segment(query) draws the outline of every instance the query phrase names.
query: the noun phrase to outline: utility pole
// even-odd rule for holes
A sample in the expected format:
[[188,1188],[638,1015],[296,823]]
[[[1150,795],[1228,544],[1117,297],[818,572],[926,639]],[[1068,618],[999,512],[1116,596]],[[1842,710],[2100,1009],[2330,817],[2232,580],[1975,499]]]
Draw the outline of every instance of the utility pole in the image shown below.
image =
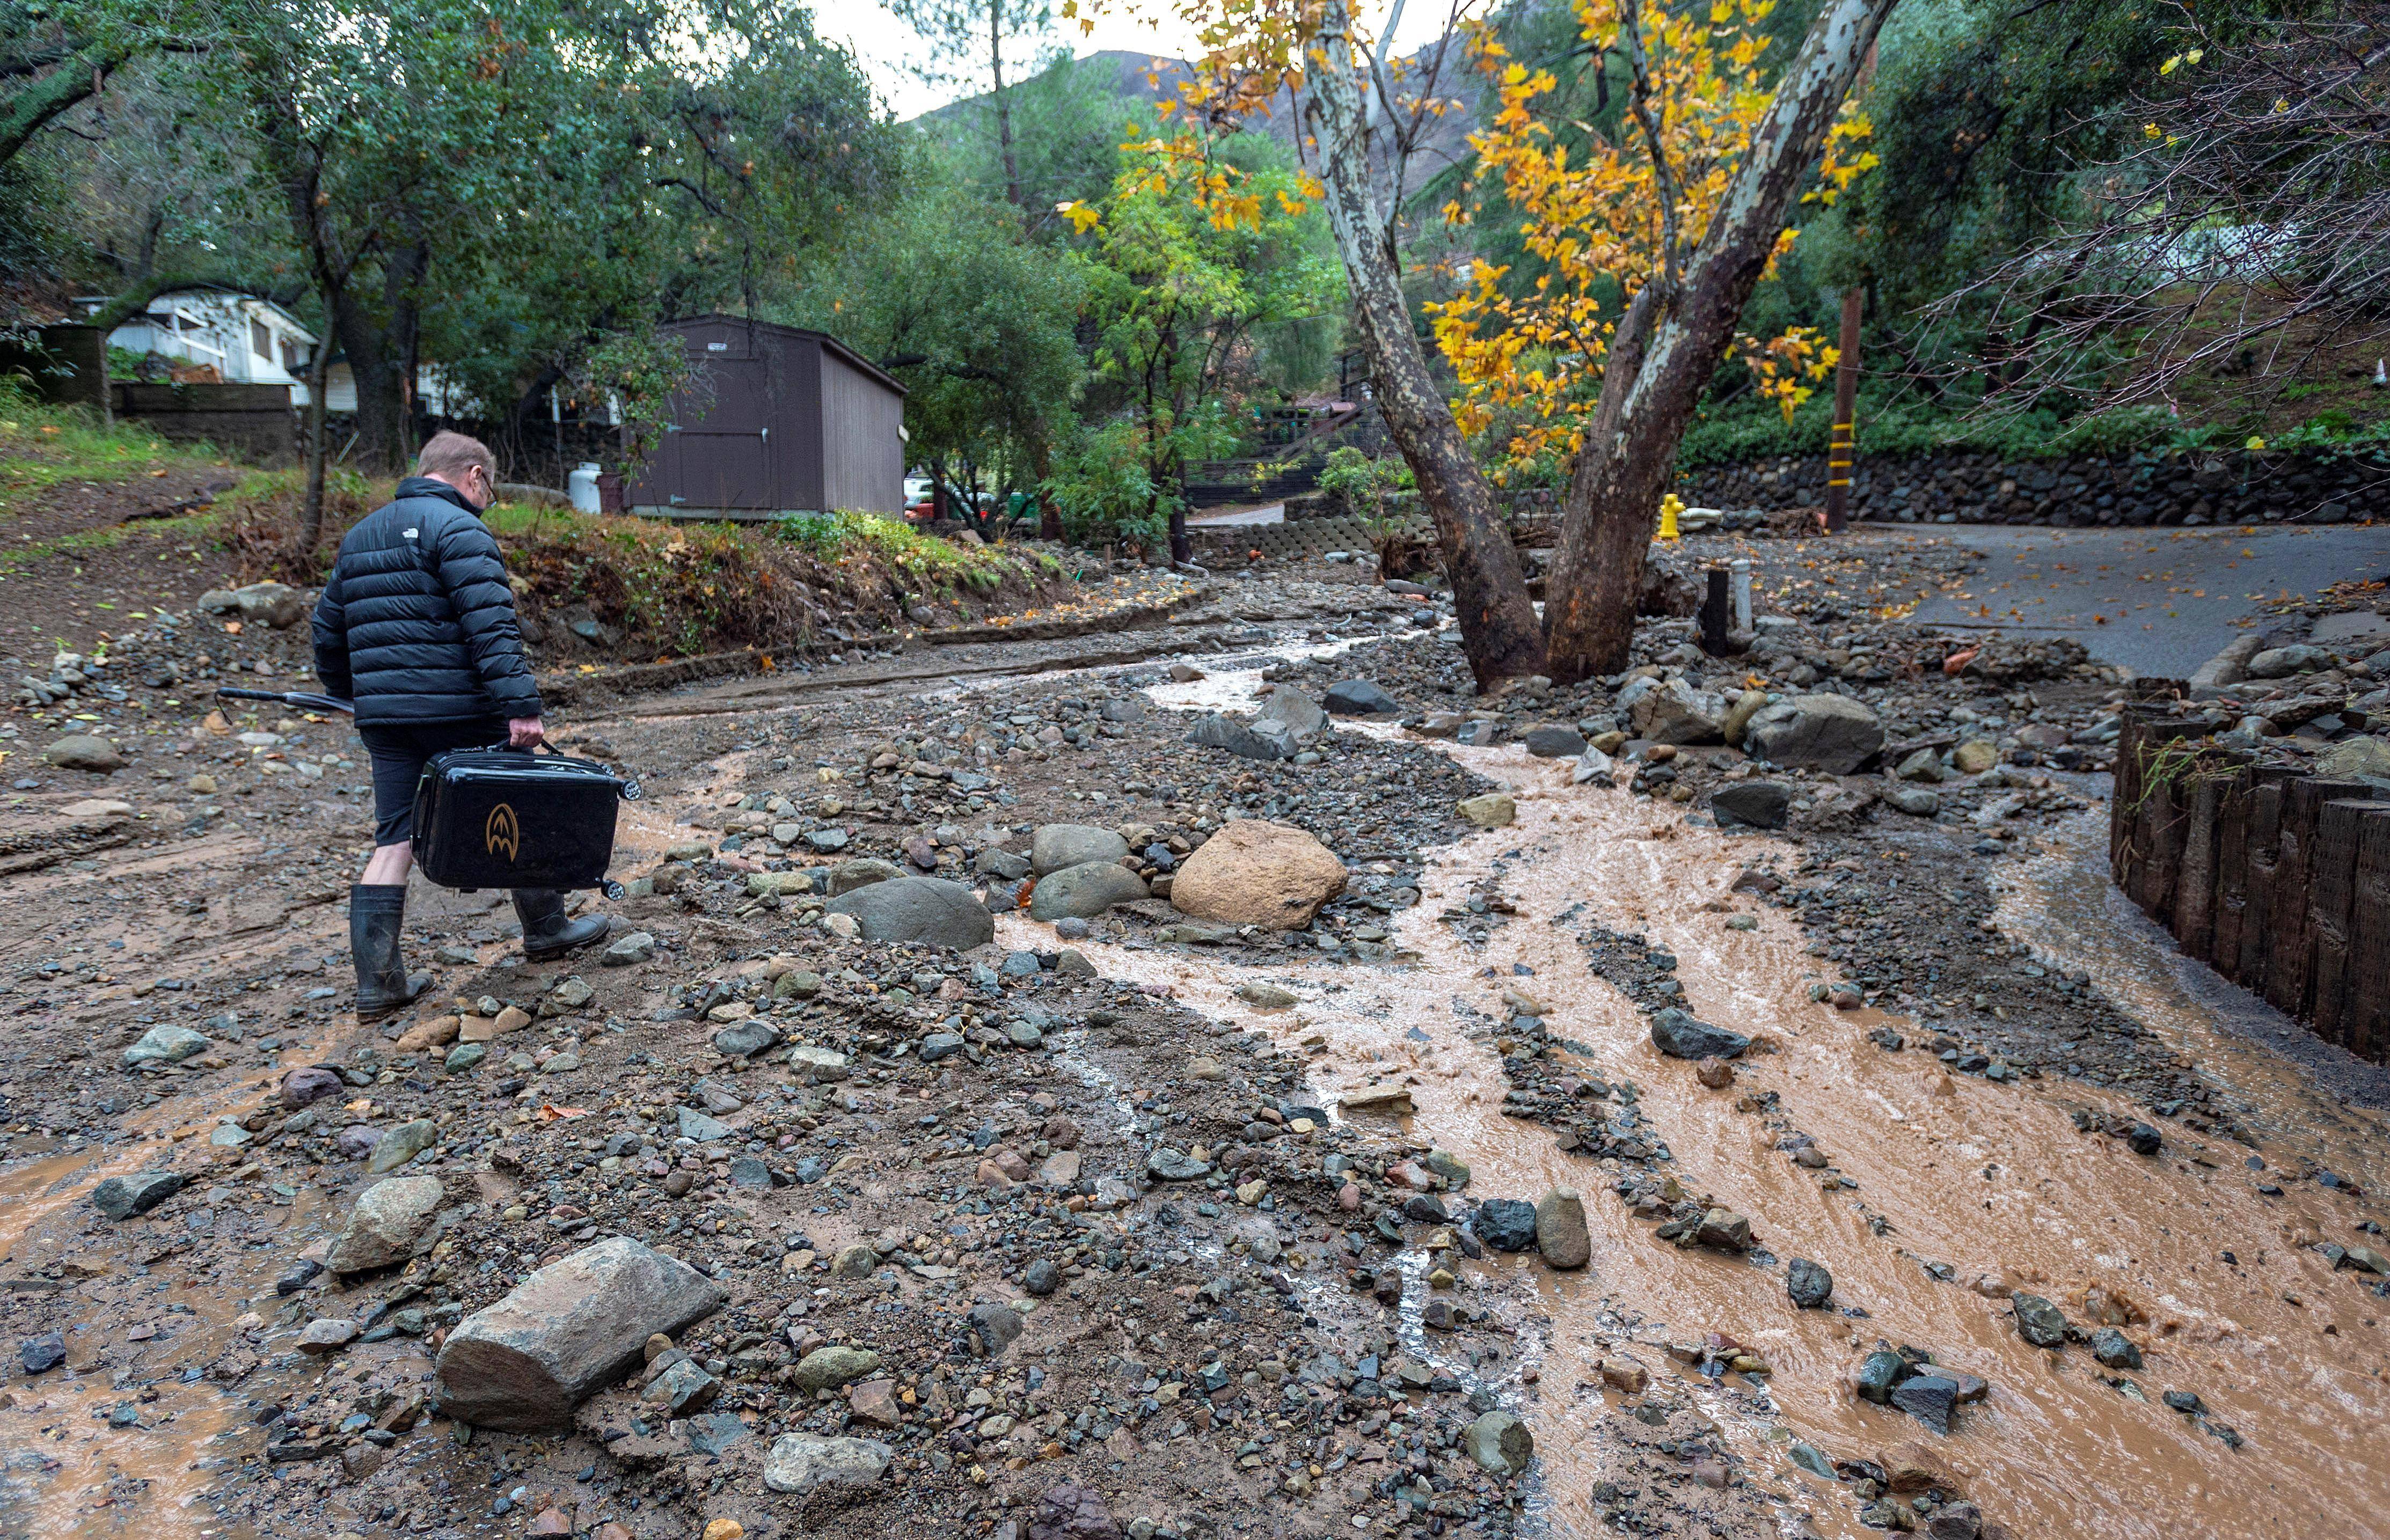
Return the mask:
[[1829,533],[1839,533],[1847,527],[1848,491],[1855,455],[1855,411],[1860,342],[1860,326],[1863,289],[1854,285],[1842,296],[1839,358],[1836,379],[1834,417],[1830,444],[1829,477],[1826,494],[1826,526]]

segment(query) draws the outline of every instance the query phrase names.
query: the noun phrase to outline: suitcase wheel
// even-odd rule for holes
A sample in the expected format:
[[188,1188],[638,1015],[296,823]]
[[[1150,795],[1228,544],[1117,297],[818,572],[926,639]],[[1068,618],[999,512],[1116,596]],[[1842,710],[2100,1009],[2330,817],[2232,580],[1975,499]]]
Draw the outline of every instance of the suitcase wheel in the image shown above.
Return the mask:
[[623,800],[630,801],[641,800],[643,791],[637,780],[634,778],[624,781],[620,790],[620,795]]
[[625,896],[626,889],[618,881],[609,879],[600,883],[601,892],[610,900],[620,901]]

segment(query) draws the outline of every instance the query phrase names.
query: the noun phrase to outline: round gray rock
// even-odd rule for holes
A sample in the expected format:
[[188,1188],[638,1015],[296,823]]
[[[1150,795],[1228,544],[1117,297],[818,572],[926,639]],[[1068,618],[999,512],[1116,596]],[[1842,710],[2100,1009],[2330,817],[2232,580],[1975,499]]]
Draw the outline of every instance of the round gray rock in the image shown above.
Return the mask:
[[79,770],[98,774],[109,774],[124,767],[127,762],[115,747],[103,738],[92,734],[73,734],[58,739],[43,751],[43,758],[58,768]]
[[1126,841],[1114,831],[1096,827],[1072,824],[1050,824],[1038,827],[1034,832],[1031,855],[1031,870],[1040,878],[1087,863],[1116,863],[1130,853]]
[[763,1479],[766,1488],[781,1494],[804,1495],[825,1487],[866,1487],[877,1482],[895,1453],[890,1445],[876,1440],[848,1437],[829,1438],[794,1431],[776,1439],[765,1459]]
[[1820,769],[1835,775],[1850,775],[1882,748],[1885,731],[1875,712],[1864,704],[1843,695],[1804,694],[1769,705],[1754,715],[1746,731],[1744,748],[1754,756],[1780,765]]
[[864,940],[940,945],[965,951],[994,940],[994,918],[965,886],[937,879],[912,876],[879,882],[830,900],[827,910],[854,918]]
[[1516,1415],[1494,1410],[1482,1415],[1470,1425],[1465,1433],[1465,1445],[1471,1457],[1484,1469],[1497,1475],[1511,1475],[1524,1469],[1534,1457],[1534,1437]]
[[345,1227],[331,1250],[327,1264],[335,1274],[352,1274],[395,1264],[407,1259],[443,1200],[443,1184],[437,1176],[393,1177],[373,1185],[360,1193]]
[[1032,893],[1030,914],[1033,919],[1048,922],[1069,918],[1086,919],[1099,916],[1114,905],[1147,898],[1147,884],[1135,872],[1111,861],[1098,859],[1068,866],[1041,877]]

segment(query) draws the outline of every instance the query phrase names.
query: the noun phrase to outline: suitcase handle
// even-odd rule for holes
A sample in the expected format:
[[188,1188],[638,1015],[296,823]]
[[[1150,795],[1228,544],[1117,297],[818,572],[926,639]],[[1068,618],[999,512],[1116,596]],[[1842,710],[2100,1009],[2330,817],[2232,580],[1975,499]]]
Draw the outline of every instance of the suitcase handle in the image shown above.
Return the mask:
[[[636,777],[612,775],[618,788],[618,796],[623,801],[636,801],[643,799],[643,791]],[[508,751],[535,755],[543,750],[553,757],[572,759],[543,738],[539,742],[527,749],[520,749],[510,744],[497,746]]]

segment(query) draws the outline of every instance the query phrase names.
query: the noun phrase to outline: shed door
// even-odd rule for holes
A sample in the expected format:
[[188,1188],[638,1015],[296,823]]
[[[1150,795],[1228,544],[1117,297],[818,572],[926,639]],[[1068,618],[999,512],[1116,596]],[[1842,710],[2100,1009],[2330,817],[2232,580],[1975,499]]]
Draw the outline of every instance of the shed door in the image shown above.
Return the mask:
[[[703,379],[690,392],[683,411],[684,422],[675,435],[678,464],[676,505],[696,508],[777,509],[776,446],[770,430],[768,363],[760,357],[709,354],[700,364]],[[747,353],[743,345],[733,344],[738,353]]]

